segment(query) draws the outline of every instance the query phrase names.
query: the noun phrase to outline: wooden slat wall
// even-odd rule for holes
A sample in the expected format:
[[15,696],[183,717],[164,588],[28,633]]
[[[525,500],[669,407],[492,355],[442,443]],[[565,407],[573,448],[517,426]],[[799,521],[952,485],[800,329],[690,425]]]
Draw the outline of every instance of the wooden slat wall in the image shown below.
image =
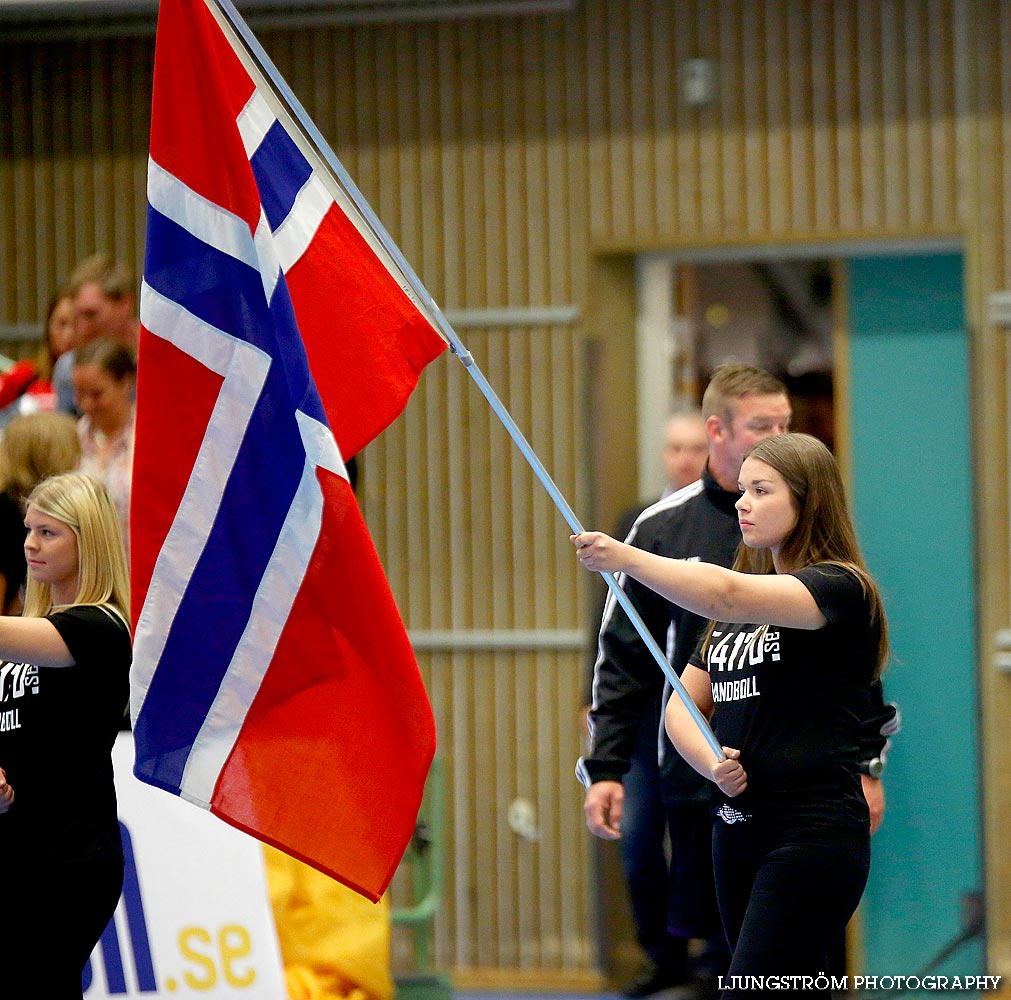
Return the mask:
[[[437,926],[439,954],[456,969],[585,970],[591,964],[585,884],[588,850],[571,763],[579,751],[577,720],[584,682],[586,651],[462,650],[422,654],[422,667],[435,705],[440,751],[445,759],[450,862],[447,874],[447,910]],[[566,526],[460,363],[448,357],[430,368],[399,425],[369,448],[363,469],[365,512],[411,628],[459,631],[549,630],[581,621]],[[569,329],[460,330],[482,370],[562,490],[573,499],[581,492],[572,418],[581,388],[579,338]],[[514,833],[506,822],[509,804],[523,798],[534,806],[538,837],[532,841]]]
[[6,111],[0,118],[0,231],[3,265],[0,269],[0,324],[39,322],[50,297],[78,260],[99,248],[113,247],[123,259],[139,265],[142,255],[145,214],[144,186],[149,118],[153,38],[136,38],[60,44],[22,43],[3,45],[0,57],[0,98]]
[[[959,149],[955,130],[954,11],[959,4],[950,0],[894,2],[773,3],[739,0],[668,3],[658,1],[586,4],[591,33],[606,73],[592,80],[588,97],[603,132],[596,162],[599,197],[592,189],[594,246],[625,249],[718,241],[755,242],[901,234],[953,233],[961,224],[958,207]],[[686,59],[702,56],[714,61],[718,87],[715,100],[700,109],[681,103],[678,69]]]
[[[993,632],[1008,623],[1006,354],[1003,334],[986,325],[985,302],[991,291],[1011,286],[1011,219],[1004,207],[1011,179],[1011,0],[575,0],[569,13],[411,24],[260,32],[260,37],[433,294],[448,308],[577,306],[584,318],[577,327],[468,331],[494,385],[505,394],[545,462],[603,524],[636,492],[632,483],[601,492],[607,501],[595,509],[580,485],[593,463],[604,480],[612,457],[635,447],[609,430],[623,406],[631,341],[620,331],[599,327],[594,311],[602,258],[649,249],[954,235],[965,239],[976,398],[981,607],[991,971],[1011,975],[1011,845],[1005,832],[1011,691],[989,666]],[[451,787],[450,890],[438,927],[439,961],[456,968],[570,970],[592,965],[588,848],[580,831],[578,790],[570,781],[581,656],[574,653],[457,652],[424,654]],[[406,415],[366,454],[364,504],[410,628],[580,628],[579,581],[566,550],[565,529],[465,378],[448,358],[433,365]],[[52,289],[78,258],[99,246],[141,263],[151,38],[4,41],[0,33],[0,166],[0,326],[36,322]],[[592,432],[592,455],[583,446],[581,341],[600,339],[603,409]],[[715,60],[719,90],[713,103],[696,109],[680,101],[679,68],[695,56]],[[538,806],[542,839],[522,842],[504,826],[503,807],[519,795]]]

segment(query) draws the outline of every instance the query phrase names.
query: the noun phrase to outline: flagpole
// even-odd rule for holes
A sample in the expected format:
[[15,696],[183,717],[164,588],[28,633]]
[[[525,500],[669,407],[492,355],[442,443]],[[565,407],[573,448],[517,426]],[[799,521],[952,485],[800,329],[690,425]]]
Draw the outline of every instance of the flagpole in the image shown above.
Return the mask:
[[[568,503],[463,343],[334,153],[282,76],[230,0],[206,0],[220,10],[285,103],[294,120],[368,225],[374,236],[397,265],[409,285],[404,290],[410,297],[420,300],[449,344],[452,352],[463,364],[546,490],[574,534],[581,533],[584,529]],[[600,574],[699,729],[718,760],[725,760],[725,754],[709,725],[661,650],[614,574]]]

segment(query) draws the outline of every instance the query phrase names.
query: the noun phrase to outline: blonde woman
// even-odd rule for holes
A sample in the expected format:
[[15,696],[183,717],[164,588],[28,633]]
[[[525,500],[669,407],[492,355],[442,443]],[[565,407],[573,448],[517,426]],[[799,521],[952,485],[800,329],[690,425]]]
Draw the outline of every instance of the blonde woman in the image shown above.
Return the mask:
[[[887,629],[880,594],[861,557],[835,460],[824,444],[802,433],[768,437],[749,449],[740,471],[741,496],[736,505],[743,540],[733,569],[663,558],[590,531],[573,537],[581,563],[591,570],[625,573],[683,607],[713,620],[699,650],[681,675],[684,686],[711,723],[727,757],[719,762],[678,698],[669,701],[665,728],[683,758],[719,790],[713,821],[713,855],[720,914],[733,954],[724,997],[752,996],[756,976],[805,976],[823,983],[828,949],[843,931],[862,894],[870,863],[869,813],[860,783],[860,720],[870,689],[887,659]],[[804,988],[793,995],[828,996],[828,989]]]
[[49,476],[73,470],[80,458],[80,445],[74,418],[64,413],[35,413],[15,417],[6,427],[0,440],[0,598],[3,614],[18,614],[21,609],[21,591],[26,575],[24,548],[24,506],[26,498],[36,484]]
[[0,972],[0,993],[58,1000],[81,997],[81,971],[115,909],[122,886],[123,860],[110,753],[127,703],[131,645],[128,621],[129,587],[126,560],[117,512],[104,485],[76,471],[47,479],[33,490],[27,499],[25,550],[29,575],[22,618],[0,618],[0,842],[4,889],[0,915],[4,957]]

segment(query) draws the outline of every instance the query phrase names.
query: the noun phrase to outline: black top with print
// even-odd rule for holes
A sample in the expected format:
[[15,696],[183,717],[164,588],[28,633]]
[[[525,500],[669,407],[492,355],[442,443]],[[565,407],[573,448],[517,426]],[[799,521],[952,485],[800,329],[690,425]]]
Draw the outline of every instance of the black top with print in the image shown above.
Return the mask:
[[808,588],[828,623],[822,629],[806,630],[761,624],[717,623],[703,660],[697,651],[691,663],[709,672],[715,706],[711,724],[721,745],[740,750],[749,785],[741,796],[722,800],[743,813],[757,812],[791,821],[867,824],[868,812],[859,782],[860,722],[876,667],[880,628],[871,618],[870,606],[857,575],[838,565],[822,563],[792,573]]
[[33,858],[68,859],[97,856],[118,857],[121,853],[111,753],[129,695],[129,672],[132,656],[129,629],[120,619],[94,605],[76,605],[49,615],[75,662],[70,667],[41,667],[32,664],[0,662],[0,760],[16,798],[7,813],[0,815],[0,848],[6,855],[11,850],[30,851]]

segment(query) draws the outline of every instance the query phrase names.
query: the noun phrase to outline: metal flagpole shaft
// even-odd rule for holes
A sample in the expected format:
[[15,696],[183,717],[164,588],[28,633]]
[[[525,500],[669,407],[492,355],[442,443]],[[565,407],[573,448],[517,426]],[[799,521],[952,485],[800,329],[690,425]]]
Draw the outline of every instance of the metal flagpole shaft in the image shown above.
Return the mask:
[[[613,574],[601,570],[601,576],[628,617],[673,689],[687,710],[719,761],[727,759],[723,749],[703,715],[651,634],[630,599]],[[581,533],[584,529],[555,483],[474,361],[468,351],[461,360],[500,419],[575,535]]]
[[[395,263],[408,283],[407,295],[420,301],[485,397],[573,532],[577,534],[584,530],[571,508],[470,354],[406,259],[271,60],[230,0],[212,0],[237,33],[323,162],[352,202],[376,238]],[[602,572],[604,580],[718,759],[725,760],[725,754],[710,727],[613,574]]]

